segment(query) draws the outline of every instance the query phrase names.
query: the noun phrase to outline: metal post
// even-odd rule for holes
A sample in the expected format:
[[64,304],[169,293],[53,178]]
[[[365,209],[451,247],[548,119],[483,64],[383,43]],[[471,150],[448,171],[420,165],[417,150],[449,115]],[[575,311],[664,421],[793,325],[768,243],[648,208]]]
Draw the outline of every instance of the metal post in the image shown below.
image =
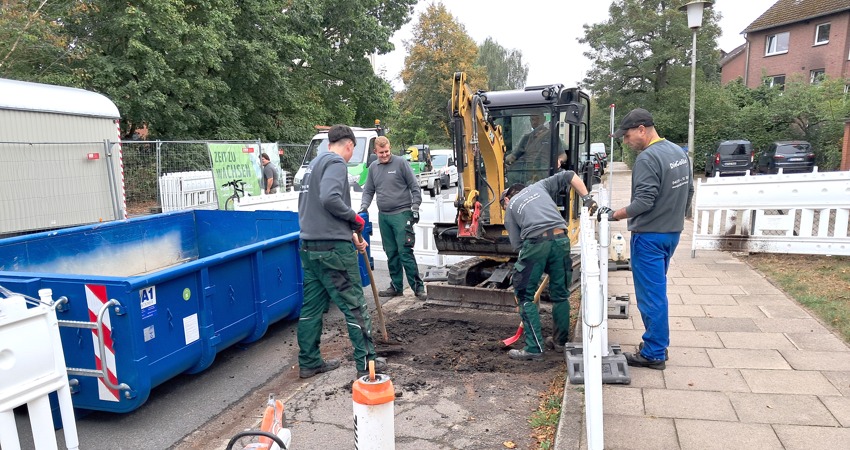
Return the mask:
[[611,198],[613,195],[613,173],[614,151],[614,136],[613,138],[615,123],[615,104],[610,104],[610,121],[609,134],[610,138],[609,149],[610,154],[609,158],[608,177],[608,187],[609,195],[606,203],[602,204],[605,206],[611,207]]
[[[696,71],[697,32],[698,28],[692,28],[692,49],[691,74],[690,97],[688,130],[688,155],[691,171],[691,179],[693,179],[694,157],[694,137],[695,115],[695,93]],[[690,208],[686,213],[686,218],[692,218],[692,211]]]

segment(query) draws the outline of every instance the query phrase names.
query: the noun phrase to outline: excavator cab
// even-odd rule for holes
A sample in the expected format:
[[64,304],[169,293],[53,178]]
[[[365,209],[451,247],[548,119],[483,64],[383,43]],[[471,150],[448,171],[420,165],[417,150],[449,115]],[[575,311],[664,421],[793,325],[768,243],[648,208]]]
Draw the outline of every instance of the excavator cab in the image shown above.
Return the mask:
[[[429,300],[446,303],[481,303],[511,308],[515,305],[510,287],[510,272],[517,253],[510,245],[504,223],[504,212],[498,202],[500,192],[514,183],[531,184],[554,174],[563,168],[574,170],[578,169],[579,153],[589,153],[589,96],[577,88],[566,88],[561,84],[527,87],[521,90],[501,91],[473,91],[466,84],[466,74],[455,73],[451,102],[452,138],[459,174],[458,195],[455,201],[457,215],[454,223],[435,223],[433,233],[437,249],[440,254],[476,256],[446,269],[444,278],[432,277],[428,286]],[[570,190],[562,193],[555,200],[568,225],[568,232],[574,244],[578,238],[578,223],[581,204],[576,193]]]

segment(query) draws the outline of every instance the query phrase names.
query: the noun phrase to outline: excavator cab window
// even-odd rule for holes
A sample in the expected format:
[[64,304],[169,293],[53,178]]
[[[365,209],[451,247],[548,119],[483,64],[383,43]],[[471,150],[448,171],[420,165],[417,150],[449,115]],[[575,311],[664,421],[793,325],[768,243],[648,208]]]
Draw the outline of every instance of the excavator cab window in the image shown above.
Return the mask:
[[[553,160],[553,127],[557,122],[553,123],[551,111],[548,107],[534,108],[508,109],[491,112],[496,125],[502,126],[506,149],[506,187],[516,183],[530,184],[550,176],[551,169],[558,168],[557,157]],[[559,145],[556,152],[562,152],[564,145]]]

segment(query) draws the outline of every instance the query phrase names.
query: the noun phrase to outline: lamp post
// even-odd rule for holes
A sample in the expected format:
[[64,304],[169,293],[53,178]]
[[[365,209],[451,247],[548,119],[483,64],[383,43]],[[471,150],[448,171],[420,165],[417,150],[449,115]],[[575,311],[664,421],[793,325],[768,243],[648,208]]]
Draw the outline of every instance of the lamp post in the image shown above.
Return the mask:
[[[702,0],[695,0],[684,5],[679,9],[687,13],[688,21],[688,25],[692,31],[691,79],[690,90],[689,123],[688,121],[688,155],[693,178],[694,158],[695,92],[696,68],[697,34],[697,30],[701,27],[703,18],[703,12],[705,8],[710,8],[713,2]],[[692,211],[688,210],[686,216],[692,218]]]

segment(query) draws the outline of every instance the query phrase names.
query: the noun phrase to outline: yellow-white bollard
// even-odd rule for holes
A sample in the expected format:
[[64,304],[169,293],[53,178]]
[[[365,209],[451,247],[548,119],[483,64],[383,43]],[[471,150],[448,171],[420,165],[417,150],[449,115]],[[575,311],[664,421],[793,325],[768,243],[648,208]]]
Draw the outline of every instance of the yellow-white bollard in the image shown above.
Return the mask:
[[395,450],[394,433],[394,401],[395,395],[393,385],[389,376],[382,374],[374,374],[374,361],[369,361],[369,368],[370,374],[357,379],[352,386],[355,440],[355,448],[359,450]]

